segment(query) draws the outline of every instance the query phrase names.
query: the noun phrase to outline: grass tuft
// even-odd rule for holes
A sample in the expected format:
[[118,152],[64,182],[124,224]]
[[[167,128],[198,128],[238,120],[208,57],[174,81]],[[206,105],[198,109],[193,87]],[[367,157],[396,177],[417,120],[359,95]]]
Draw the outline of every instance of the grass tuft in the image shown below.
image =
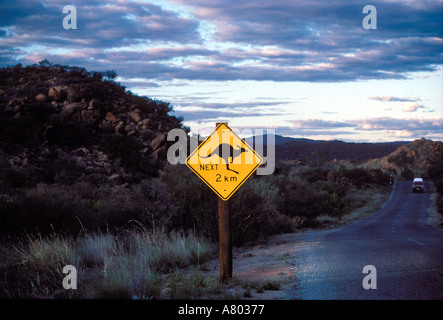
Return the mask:
[[[53,234],[48,237],[28,237],[26,241],[16,246],[14,250],[15,260],[9,263],[17,263],[19,276],[17,288],[8,288],[7,295],[14,298],[50,297],[75,298],[112,299],[158,299],[163,297],[164,284],[170,276],[180,269],[192,266],[198,269],[201,264],[215,257],[216,252],[215,245],[191,233],[158,231],[154,235],[144,231],[135,233],[116,236],[109,233],[82,233],[77,239],[71,236],[65,237],[59,234]],[[76,267],[78,274],[77,290],[70,291],[62,289],[62,279],[66,276],[62,271],[64,266],[69,264]],[[199,292],[197,288],[208,286],[208,280],[197,276],[193,281],[194,285],[190,286],[188,281],[182,287]],[[11,252],[2,252],[3,255]]]

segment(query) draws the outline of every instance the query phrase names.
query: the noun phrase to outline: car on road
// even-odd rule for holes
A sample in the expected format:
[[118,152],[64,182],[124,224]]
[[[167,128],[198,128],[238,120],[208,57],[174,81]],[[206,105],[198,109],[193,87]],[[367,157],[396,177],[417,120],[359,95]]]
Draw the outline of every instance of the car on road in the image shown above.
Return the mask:
[[424,189],[423,188],[423,179],[421,178],[414,178],[412,185],[412,191],[413,193],[418,192],[423,193]]

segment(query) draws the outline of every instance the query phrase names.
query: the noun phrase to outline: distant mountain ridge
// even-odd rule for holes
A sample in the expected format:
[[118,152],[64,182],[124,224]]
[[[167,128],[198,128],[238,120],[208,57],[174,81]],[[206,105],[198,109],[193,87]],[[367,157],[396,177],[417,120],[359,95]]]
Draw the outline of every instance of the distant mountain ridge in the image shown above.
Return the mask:
[[[403,145],[411,143],[413,141],[402,141],[371,143],[361,143],[345,142],[337,140],[328,141],[326,140],[315,140],[303,138],[293,138],[276,135],[274,136],[275,146],[276,160],[301,160],[306,161],[307,159],[320,158],[327,161],[338,160],[347,160],[366,161],[372,159],[380,158],[389,155]],[[262,136],[256,136],[245,139],[247,143],[255,145],[262,144],[266,146],[269,138],[266,134]],[[266,156],[266,147],[264,151]]]

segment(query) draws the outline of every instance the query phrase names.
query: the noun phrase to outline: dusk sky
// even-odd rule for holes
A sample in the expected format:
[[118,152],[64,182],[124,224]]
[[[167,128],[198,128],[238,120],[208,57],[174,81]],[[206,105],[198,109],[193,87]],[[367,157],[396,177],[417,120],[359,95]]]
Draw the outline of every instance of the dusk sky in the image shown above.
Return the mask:
[[[231,127],[240,132],[244,129],[275,129],[275,134],[302,138],[367,142],[410,140],[423,138],[443,141],[443,0],[427,0],[351,1],[346,0],[308,1],[220,0],[91,1],[20,0],[16,1],[0,1],[0,66],[33,64],[45,59],[55,64],[80,66],[90,71],[115,70],[119,76],[116,80],[134,93],[169,102],[175,110],[174,115],[184,117],[184,124],[205,135],[211,132],[218,121],[227,121]],[[73,5],[77,12],[77,29],[64,29],[63,20],[68,14],[62,12],[65,5]],[[364,29],[362,21],[369,14],[362,11],[367,4],[376,7],[377,29]]]

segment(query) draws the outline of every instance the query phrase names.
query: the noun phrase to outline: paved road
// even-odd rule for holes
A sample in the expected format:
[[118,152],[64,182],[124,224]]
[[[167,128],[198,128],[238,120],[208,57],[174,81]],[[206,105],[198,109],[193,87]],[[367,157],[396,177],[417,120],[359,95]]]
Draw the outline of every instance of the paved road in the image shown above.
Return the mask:
[[[333,231],[310,233],[303,239],[299,253],[293,264],[297,269],[296,283],[290,291],[289,299],[344,299],[348,300],[365,299],[443,299],[443,232],[426,224],[427,210],[430,204],[429,184],[425,184],[425,193],[411,193],[411,182],[398,180],[388,201],[380,211],[368,218],[352,225]],[[362,280],[367,274],[362,273],[364,265],[374,265],[377,273],[377,289],[363,289]]]

